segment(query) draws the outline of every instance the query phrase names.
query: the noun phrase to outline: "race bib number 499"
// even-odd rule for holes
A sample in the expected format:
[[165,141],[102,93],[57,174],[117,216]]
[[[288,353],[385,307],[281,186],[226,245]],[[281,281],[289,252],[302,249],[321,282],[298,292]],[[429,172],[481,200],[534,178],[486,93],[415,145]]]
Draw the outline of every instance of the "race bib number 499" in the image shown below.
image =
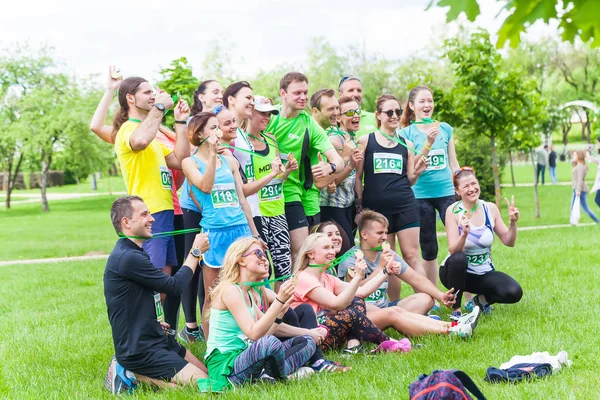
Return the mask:
[[377,153],[377,152],[373,154],[374,168],[374,174],[383,173],[391,173],[402,174],[403,168],[403,160],[402,156],[398,154],[384,153]]
[[426,170],[441,170],[446,168],[446,154],[444,149],[438,149],[430,151],[427,157],[427,162],[428,166],[427,166]]

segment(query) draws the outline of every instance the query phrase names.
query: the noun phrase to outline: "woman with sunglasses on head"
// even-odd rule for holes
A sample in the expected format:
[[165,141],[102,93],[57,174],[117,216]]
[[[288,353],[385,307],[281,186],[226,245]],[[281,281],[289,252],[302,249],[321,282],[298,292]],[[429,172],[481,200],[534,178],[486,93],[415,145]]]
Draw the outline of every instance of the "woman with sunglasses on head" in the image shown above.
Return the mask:
[[471,167],[463,167],[453,173],[453,182],[456,193],[460,200],[447,208],[445,219],[446,231],[450,255],[442,262],[439,271],[441,283],[448,288],[454,288],[456,295],[456,302],[453,307],[453,316],[460,318],[462,293],[466,291],[477,295],[471,300],[475,306],[479,306],[485,315],[490,312],[494,303],[503,303],[507,304],[519,302],[523,293],[521,287],[516,280],[504,273],[496,270],[491,257],[491,249],[495,234],[505,246],[514,247],[517,237],[517,224],[519,212],[514,203],[514,195],[510,203],[505,199],[508,207],[509,227],[506,226],[496,205],[480,200],[480,187],[474,171]]
[[[188,126],[188,137],[191,144],[198,147],[197,153],[183,161],[182,168],[202,211],[202,218],[200,225],[207,233],[212,245],[207,253],[203,255],[203,262],[205,267],[202,272],[205,294],[215,285],[225,252],[230,244],[238,238],[258,234],[252,219],[250,208],[243,193],[241,178],[238,170],[239,164],[232,156],[225,154],[218,154],[222,136],[218,121],[213,113],[202,112],[190,118]],[[206,316],[206,312],[210,307],[210,301],[205,301],[202,314]],[[202,324],[206,335],[208,332],[208,322],[205,318]]]
[[[376,104],[377,109],[376,114],[378,130],[359,139],[359,144],[365,147],[364,161],[359,163],[356,174],[356,183],[357,203],[360,208],[367,208],[382,214],[389,220],[388,239],[392,249],[396,249],[396,238],[398,239],[403,259],[417,272],[424,275],[419,255],[419,221],[418,206],[411,188],[426,165],[421,155],[415,157],[412,143],[396,134],[402,113],[398,100],[393,95],[381,95]],[[388,289],[391,298],[400,298],[400,287]]]
[[343,96],[338,99],[340,106],[340,114],[338,118],[339,127],[332,127],[327,132],[329,139],[344,161],[345,166],[340,172],[336,174],[331,185],[320,191],[321,220],[331,220],[337,222],[343,229],[348,238],[354,238],[354,218],[356,214],[355,205],[355,193],[356,167],[363,159],[363,153],[357,147],[355,134],[360,127],[360,107],[353,97]]
[[269,301],[267,291],[259,285],[269,274],[269,264],[260,241],[254,238],[244,238],[236,241],[227,250],[219,277],[219,283],[209,294],[212,305],[210,312],[210,320],[211,330],[208,337],[205,359],[210,381],[199,380],[199,386],[203,389],[217,391],[258,380],[273,382],[277,379],[285,379],[297,372],[296,376],[302,377],[305,371],[299,371],[315,352],[316,344],[310,335],[297,336],[284,341],[279,340],[274,334],[288,334],[302,330],[287,326],[281,326],[282,318],[292,301],[295,285],[291,280],[283,284],[279,293]]
[[437,285],[438,267],[437,263],[438,247],[436,232],[436,211],[444,223],[447,207],[454,202],[454,188],[452,184],[452,172],[459,168],[453,137],[453,129],[449,124],[431,120],[434,110],[434,103],[432,90],[425,86],[417,86],[411,90],[400,122],[403,129],[398,133],[413,143],[416,150],[423,152],[428,151],[427,164],[426,168],[412,188],[418,203],[420,219],[420,244],[424,270],[427,278],[433,283]]

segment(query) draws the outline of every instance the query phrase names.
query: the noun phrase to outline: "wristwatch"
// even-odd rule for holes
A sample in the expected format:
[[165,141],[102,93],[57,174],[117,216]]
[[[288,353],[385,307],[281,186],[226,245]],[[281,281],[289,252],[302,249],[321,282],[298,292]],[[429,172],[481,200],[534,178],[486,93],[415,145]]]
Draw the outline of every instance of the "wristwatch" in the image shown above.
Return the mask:
[[331,165],[332,170],[331,174],[333,174],[337,172],[337,167],[335,163],[331,162],[329,162],[330,167]]
[[199,248],[193,248],[190,250],[190,254],[194,257],[200,259],[202,258],[202,253]]
[[187,124],[187,121],[185,120],[175,120],[174,123],[177,124],[183,124],[183,125]]
[[390,274],[389,273],[389,272],[385,266],[382,270],[382,273],[386,275]]
[[165,111],[165,107],[164,104],[160,103],[156,103],[155,105],[154,103],[154,107],[158,108],[161,112],[164,112]]

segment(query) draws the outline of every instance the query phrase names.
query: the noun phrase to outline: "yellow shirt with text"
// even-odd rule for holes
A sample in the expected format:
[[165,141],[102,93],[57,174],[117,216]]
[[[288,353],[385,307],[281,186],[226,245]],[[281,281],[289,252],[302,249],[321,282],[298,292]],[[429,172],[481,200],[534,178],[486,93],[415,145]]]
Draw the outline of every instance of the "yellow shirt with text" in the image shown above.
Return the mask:
[[121,127],[116,135],[114,148],[120,164],[127,191],[131,195],[136,195],[141,197],[152,214],[162,211],[174,209],[172,198],[172,177],[166,163],[166,156],[172,151],[154,139],[146,149],[139,151],[135,151],[131,148],[130,141],[131,134],[139,126],[139,122],[127,121]]

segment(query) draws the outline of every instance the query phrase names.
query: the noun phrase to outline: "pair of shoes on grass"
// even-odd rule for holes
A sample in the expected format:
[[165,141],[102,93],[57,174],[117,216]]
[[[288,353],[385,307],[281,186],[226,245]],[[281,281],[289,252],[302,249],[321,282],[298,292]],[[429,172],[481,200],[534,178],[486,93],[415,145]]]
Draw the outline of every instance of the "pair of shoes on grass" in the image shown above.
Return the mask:
[[489,314],[493,310],[493,306],[490,304],[483,304],[480,299],[479,295],[476,295],[470,300],[465,304],[465,309],[468,311],[472,311],[474,307],[475,306],[479,306],[484,314]]
[[481,310],[479,306],[474,306],[473,310],[470,314],[462,315],[453,323],[454,325],[450,327],[449,332],[450,336],[455,336],[463,338],[470,338],[472,335],[474,330],[477,325],[478,320],[481,314]]

